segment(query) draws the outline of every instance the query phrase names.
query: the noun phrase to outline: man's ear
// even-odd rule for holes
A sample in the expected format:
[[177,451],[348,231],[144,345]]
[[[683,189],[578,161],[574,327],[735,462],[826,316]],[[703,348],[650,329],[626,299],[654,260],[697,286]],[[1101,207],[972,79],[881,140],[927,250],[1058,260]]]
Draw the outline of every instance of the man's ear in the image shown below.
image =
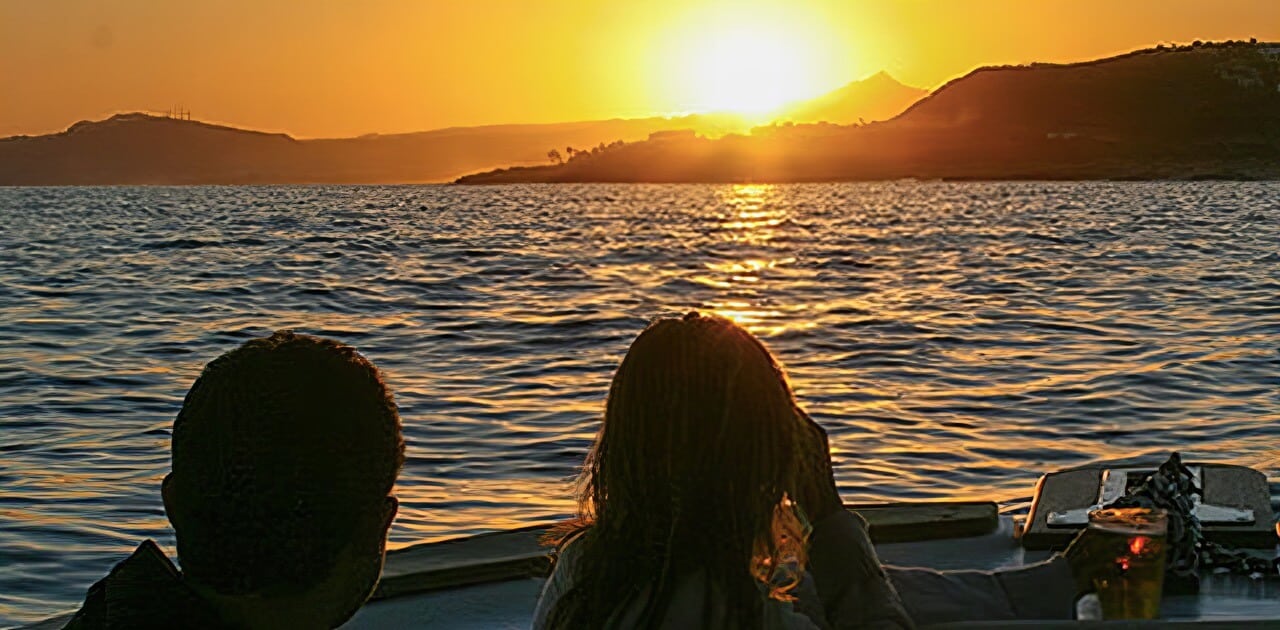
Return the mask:
[[175,496],[176,492],[173,489],[173,477],[171,472],[164,477],[161,490],[162,498],[166,514],[172,525],[175,518],[175,512],[174,508],[176,501]]
[[384,531],[388,531],[398,511],[398,499],[393,496],[388,496],[384,501],[383,527]]

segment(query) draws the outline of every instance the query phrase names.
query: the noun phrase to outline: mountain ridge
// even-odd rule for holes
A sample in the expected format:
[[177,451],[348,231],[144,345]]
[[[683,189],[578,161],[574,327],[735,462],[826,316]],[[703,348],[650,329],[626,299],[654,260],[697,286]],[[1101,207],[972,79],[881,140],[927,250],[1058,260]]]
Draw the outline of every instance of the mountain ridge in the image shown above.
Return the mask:
[[512,169],[461,178],[460,183],[631,181],[659,182],[838,181],[881,179],[1280,179],[1280,43],[1225,42],[1143,50],[1081,63],[979,68],[941,87],[890,120],[857,126],[787,125],[758,128],[749,136],[730,136],[717,140],[690,138],[632,143],[559,166]]
[[[99,120],[80,120],[62,131],[40,135],[18,135],[0,138],[0,185],[119,185],[435,183],[450,182],[464,175],[506,167],[548,164],[558,153],[587,152],[621,141],[638,141],[659,134],[693,130],[713,137],[750,129],[746,118],[728,112],[546,123],[510,123],[331,138],[297,138],[287,133],[263,131],[229,124],[177,118],[139,112],[124,112]],[[805,103],[828,99],[828,110],[852,119],[872,115],[864,107],[872,98],[853,103],[838,100],[840,91],[870,81],[872,86],[884,86],[886,75],[877,74]],[[887,108],[899,107],[902,93],[896,93]]]
[[575,146],[586,149],[621,140],[641,140],[653,133],[693,127],[730,130],[747,128],[747,123],[727,114],[697,114],[672,118],[658,117],[560,123],[518,123],[469,127],[456,127],[392,134],[371,134],[350,138],[297,138],[285,133],[269,132],[204,121],[180,119],[130,111],[94,121],[80,121],[59,132],[35,136],[19,135],[0,138],[0,185],[152,185],[306,183],[443,183],[469,173],[505,166],[547,163],[549,150]]
[[[815,181],[912,178],[1280,178],[1280,43],[1228,42],[1139,50],[1101,59],[1072,63],[980,67],[925,95],[882,71],[790,108],[800,119],[751,129],[740,116],[713,114],[557,123],[514,123],[338,138],[296,138],[288,134],[139,113],[121,113],[99,121],[80,121],[54,134],[0,138],[0,185],[391,183],[557,181]],[[870,100],[849,97],[859,89],[899,96],[876,101],[903,111],[884,120],[865,119],[841,126]]]
[[902,112],[913,103],[929,94],[927,90],[906,85],[896,80],[885,69],[863,79],[851,82],[818,97],[793,104],[783,109],[778,116],[779,120],[803,124],[826,122],[832,124],[849,125],[890,119]]

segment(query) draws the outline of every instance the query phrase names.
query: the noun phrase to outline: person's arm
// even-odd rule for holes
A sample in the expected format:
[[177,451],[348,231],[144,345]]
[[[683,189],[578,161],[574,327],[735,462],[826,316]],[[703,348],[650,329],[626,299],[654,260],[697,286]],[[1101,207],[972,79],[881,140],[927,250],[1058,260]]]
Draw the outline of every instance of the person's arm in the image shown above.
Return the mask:
[[825,516],[814,525],[809,551],[809,565],[828,624],[835,630],[851,628],[913,628],[912,619],[903,607],[901,599],[880,564],[867,534],[865,521],[861,517],[843,509]]
[[941,571],[925,568],[885,567],[886,572],[900,596],[906,611],[915,623],[922,625],[966,621],[1009,620],[1060,620],[1073,618],[1077,589],[1068,561],[1060,555],[1044,563],[996,571]]
[[838,630],[861,628],[911,629],[913,624],[882,567],[868,537],[866,522],[859,516],[845,510],[834,481],[826,432],[798,407],[797,415],[809,428],[808,452],[802,464],[801,479],[797,489],[797,503],[813,517],[813,531],[809,540],[808,568],[813,577],[825,617],[817,623]]
[[1068,620],[1074,618],[1076,602],[1080,596],[1093,590],[1093,577],[1124,551],[1125,539],[1100,535],[1097,530],[1086,528],[1068,545],[1065,551],[1042,563],[993,571],[938,571],[930,569],[886,567],[887,572],[901,595],[907,610],[917,624],[928,624],[961,621],[1014,620]]

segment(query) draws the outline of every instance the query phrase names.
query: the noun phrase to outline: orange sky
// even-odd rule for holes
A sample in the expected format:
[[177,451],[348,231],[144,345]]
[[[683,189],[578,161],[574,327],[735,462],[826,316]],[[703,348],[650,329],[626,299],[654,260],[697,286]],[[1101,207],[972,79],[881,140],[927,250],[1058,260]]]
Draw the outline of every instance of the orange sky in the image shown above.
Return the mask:
[[1090,59],[1162,42],[1234,39],[1280,40],[1280,0],[735,0],[651,0],[620,2],[577,0],[223,0],[196,2],[133,0],[0,0],[0,135],[57,131],[80,119],[104,117],[119,111],[160,110],[181,102],[198,118],[310,137],[343,136],[505,122],[544,122],[640,116],[715,108],[760,109],[786,99],[811,96],[883,69],[907,83],[932,88],[979,65]]

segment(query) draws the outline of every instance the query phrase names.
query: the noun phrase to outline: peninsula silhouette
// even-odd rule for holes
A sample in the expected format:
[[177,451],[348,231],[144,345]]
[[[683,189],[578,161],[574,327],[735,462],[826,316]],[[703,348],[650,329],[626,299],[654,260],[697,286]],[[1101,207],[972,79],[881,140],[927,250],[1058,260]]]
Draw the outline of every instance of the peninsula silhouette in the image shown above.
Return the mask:
[[749,134],[710,139],[692,132],[659,134],[644,142],[624,144],[554,165],[506,169],[460,178],[460,184],[531,182],[779,182],[922,179],[1280,179],[1280,44],[1249,42],[1195,43],[1189,46],[1159,47],[1083,63],[982,68],[947,84],[889,121],[859,125],[787,124],[756,128]]
[[[750,124],[740,115],[724,113],[544,124],[518,124],[449,128],[424,132],[331,139],[303,139],[193,120],[186,117],[126,112],[101,121],[80,121],[61,133],[0,139],[0,185],[144,185],[321,183],[340,184],[427,183],[448,182],[467,174],[504,167],[546,164],[554,154],[564,158],[612,144],[644,140],[652,134],[690,128],[712,137],[749,130]],[[885,119],[897,114],[927,92],[901,84],[882,74],[847,85],[814,101],[798,103],[781,115],[797,121],[810,121],[816,116],[848,121]]]

